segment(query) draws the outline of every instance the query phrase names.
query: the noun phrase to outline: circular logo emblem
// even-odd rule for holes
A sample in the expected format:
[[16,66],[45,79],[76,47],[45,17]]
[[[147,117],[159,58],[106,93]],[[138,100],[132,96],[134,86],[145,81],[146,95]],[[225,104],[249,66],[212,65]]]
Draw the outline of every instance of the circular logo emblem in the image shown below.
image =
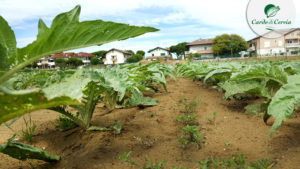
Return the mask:
[[292,28],[296,20],[296,9],[293,0],[250,0],[247,9],[247,18],[248,24],[253,31],[255,33],[260,36],[267,38],[277,38],[283,36],[284,30]]

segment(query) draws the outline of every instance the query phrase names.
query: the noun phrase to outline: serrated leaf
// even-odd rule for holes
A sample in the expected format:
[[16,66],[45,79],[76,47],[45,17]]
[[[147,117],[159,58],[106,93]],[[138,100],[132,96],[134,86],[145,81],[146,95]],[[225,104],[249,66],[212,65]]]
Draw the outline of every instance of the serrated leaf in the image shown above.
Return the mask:
[[268,92],[267,87],[266,89],[262,83],[255,80],[249,80],[247,81],[226,81],[225,83],[221,84],[219,84],[221,88],[222,88],[226,91],[225,93],[225,97],[226,99],[236,94],[253,94],[264,97],[269,98],[270,96]]
[[80,104],[77,100],[64,96],[56,97],[52,99],[47,99],[42,91],[39,90],[37,91],[28,90],[9,93],[0,90],[0,124],[6,121],[25,114],[39,109],[44,109],[61,105],[73,105]]
[[[123,40],[141,35],[145,33],[158,31],[159,30],[151,27],[144,27],[132,26],[125,24],[110,22],[99,20],[79,22],[80,6],[76,6],[75,8],[68,12],[60,14],[54,18],[50,28],[47,27],[41,19],[39,22],[39,30],[37,38],[34,42],[23,48],[17,50],[17,55],[10,55],[9,61],[6,54],[1,61],[3,61],[1,71],[6,70],[2,68],[9,67],[10,71],[4,73],[0,78],[0,84],[9,79],[12,74],[40,58],[64,51],[98,45],[100,45],[114,41]],[[8,36],[9,40],[15,41],[14,36]],[[5,21],[2,17],[1,19],[1,27]],[[1,41],[6,41],[5,39]]]
[[[10,58],[12,58],[16,57],[17,54],[16,41],[14,33],[8,24],[2,16],[0,16],[0,56],[0,72],[3,71],[8,70],[9,68],[9,62]],[[1,73],[0,75],[1,77]]]
[[155,99],[148,97],[144,97],[143,94],[136,89],[135,89],[131,92],[133,93],[131,97],[126,104],[126,107],[142,106],[144,107],[149,106],[153,106],[157,105],[157,101]]
[[274,117],[275,121],[270,131],[270,137],[273,137],[272,136],[276,130],[276,129],[280,127],[283,121],[292,116],[295,107],[299,102],[300,104],[300,75],[295,75],[297,76],[291,76],[288,81],[289,83],[282,86],[277,92],[272,99],[268,108],[268,114]]
[[[208,73],[205,77],[203,81],[204,81],[205,84],[207,80],[216,75],[217,75],[221,74],[222,77],[222,73],[223,74],[227,74],[233,70],[227,69],[217,69],[215,70],[214,70]],[[224,76],[226,75],[223,75]]]
[[10,138],[6,144],[0,144],[0,152],[10,156],[17,159],[21,160],[32,159],[42,160],[48,162],[56,162],[60,160],[60,156],[55,156],[45,151],[26,144],[15,142],[11,140]]

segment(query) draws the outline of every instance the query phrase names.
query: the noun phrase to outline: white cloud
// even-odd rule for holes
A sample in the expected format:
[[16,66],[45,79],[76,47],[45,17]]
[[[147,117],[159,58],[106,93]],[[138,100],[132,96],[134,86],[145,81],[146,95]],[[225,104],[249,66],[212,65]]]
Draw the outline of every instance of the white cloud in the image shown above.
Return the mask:
[[[144,45],[148,48],[158,46],[167,46],[172,43],[176,43],[180,41],[179,37],[186,37],[186,41],[194,40],[191,38],[211,37],[223,33],[234,33],[239,34],[248,39],[254,36],[247,24],[245,15],[247,4],[250,0],[108,0],[69,0],[65,1],[59,0],[25,0],[1,0],[0,11],[0,15],[4,17],[14,29],[27,29],[33,26],[31,20],[43,19],[48,23],[59,13],[72,9],[75,5],[80,4],[82,8],[81,16],[81,20],[105,18],[113,18],[114,21],[123,22],[138,25],[149,25],[162,28],[160,32],[147,34],[135,39],[139,40],[143,38],[161,38],[161,41],[146,40],[142,42],[145,44],[138,44],[133,40],[128,40],[125,42],[116,42],[106,46],[116,45],[121,48],[126,47],[134,49],[137,48],[145,48]],[[32,35],[28,38],[18,39],[18,46],[24,45]],[[299,27],[300,23],[300,18],[298,17],[295,27]],[[300,0],[294,1],[296,7],[300,6]],[[300,9],[297,9],[297,15],[300,16]],[[165,26],[161,27],[161,25],[173,25],[177,26]],[[38,23],[34,23],[35,27]]]

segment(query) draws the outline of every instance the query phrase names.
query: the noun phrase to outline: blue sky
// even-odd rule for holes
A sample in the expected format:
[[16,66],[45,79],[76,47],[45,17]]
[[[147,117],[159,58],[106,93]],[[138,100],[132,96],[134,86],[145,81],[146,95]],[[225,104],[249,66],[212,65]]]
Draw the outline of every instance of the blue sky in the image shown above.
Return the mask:
[[[249,0],[155,0],[64,0],[42,0],[1,0],[0,11],[0,15],[5,18],[12,27],[15,32],[17,40],[17,46],[21,47],[25,46],[34,40],[37,34],[37,23],[39,18],[42,18],[49,27],[53,18],[58,14],[72,9],[76,5],[80,4],[82,8],[80,20],[86,20],[101,19],[107,21],[119,22],[143,26],[151,26],[160,29],[160,32],[149,33],[136,38],[123,41],[114,42],[100,46],[86,48],[75,50],[79,51],[91,52],[99,50],[107,50],[111,48],[129,49],[136,50],[140,49],[146,51],[157,46],[166,47],[185,41],[188,42],[201,38],[211,38],[224,33],[233,33],[241,35],[246,40],[252,39],[255,35],[247,25],[245,13]],[[300,27],[299,19],[298,17],[295,27]],[[295,6],[300,6],[299,0],[295,0]],[[297,16],[299,16],[299,10],[297,10]]]

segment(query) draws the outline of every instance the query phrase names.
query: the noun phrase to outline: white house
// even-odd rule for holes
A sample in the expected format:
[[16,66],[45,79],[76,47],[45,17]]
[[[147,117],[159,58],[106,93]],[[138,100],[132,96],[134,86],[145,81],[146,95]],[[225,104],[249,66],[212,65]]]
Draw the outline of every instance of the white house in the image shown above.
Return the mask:
[[186,46],[189,50],[189,51],[185,53],[188,54],[193,54],[197,53],[201,55],[201,57],[205,57],[209,58],[215,56],[213,55],[212,46],[212,40],[214,39],[199,39],[197,40],[196,40],[192,42],[187,44]]
[[126,59],[132,55],[132,54],[126,51],[118,49],[113,48],[106,52],[105,56],[106,56],[104,60],[103,58],[104,64],[108,65],[109,64],[120,64],[125,63]]
[[147,52],[150,53],[150,56],[146,57],[146,60],[154,60],[163,59],[165,60],[172,59],[172,57],[168,48],[167,48],[155,47],[157,48],[151,49]]
[[36,61],[38,68],[44,68],[42,69],[46,68],[51,68],[49,69],[54,68],[55,68],[55,63],[53,58],[50,57],[52,56],[49,56],[41,58],[40,59]]

